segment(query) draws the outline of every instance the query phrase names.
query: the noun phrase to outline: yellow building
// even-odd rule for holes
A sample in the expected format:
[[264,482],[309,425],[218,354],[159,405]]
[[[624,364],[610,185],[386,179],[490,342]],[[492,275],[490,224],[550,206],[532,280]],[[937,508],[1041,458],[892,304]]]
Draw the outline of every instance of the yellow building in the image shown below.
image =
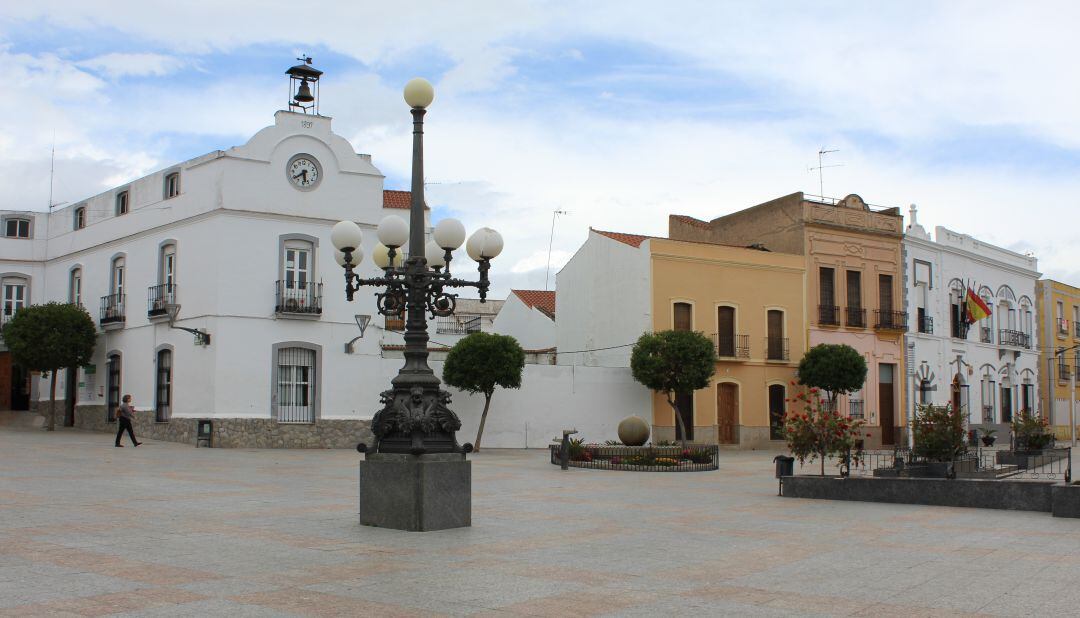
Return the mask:
[[1070,396],[1071,380],[1080,363],[1080,343],[1080,289],[1054,280],[1043,279],[1036,282],[1036,306],[1039,323],[1038,340],[1040,355],[1040,402],[1044,417],[1049,410],[1049,420],[1055,427],[1055,431],[1059,438],[1069,438],[1070,408],[1075,417],[1071,422],[1080,425],[1080,402],[1075,391]]

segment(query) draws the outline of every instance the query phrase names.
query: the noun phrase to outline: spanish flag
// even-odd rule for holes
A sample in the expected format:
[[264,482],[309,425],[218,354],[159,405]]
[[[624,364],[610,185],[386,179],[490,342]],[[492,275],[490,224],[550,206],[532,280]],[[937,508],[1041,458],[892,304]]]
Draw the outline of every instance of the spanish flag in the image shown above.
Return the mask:
[[991,308],[986,304],[984,300],[975,293],[974,289],[969,288],[967,292],[966,303],[967,322],[972,324],[991,315]]

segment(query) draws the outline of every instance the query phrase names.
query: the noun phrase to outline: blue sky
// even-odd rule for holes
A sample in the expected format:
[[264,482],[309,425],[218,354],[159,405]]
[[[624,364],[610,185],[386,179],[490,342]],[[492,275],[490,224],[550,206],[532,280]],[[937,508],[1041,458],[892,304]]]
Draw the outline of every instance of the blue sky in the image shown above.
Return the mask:
[[795,191],[818,192],[817,149],[832,148],[823,188],[830,197],[858,193],[870,203],[903,208],[917,202],[923,225],[943,225],[1040,258],[1040,269],[1052,276],[1080,284],[1074,226],[1080,171],[1080,76],[1073,66],[1080,50],[1072,31],[1080,12],[1073,3],[915,2],[847,3],[556,2],[384,3],[305,3],[302,19],[296,2],[192,1],[167,8],[120,0],[91,5],[44,1],[0,8],[0,58],[8,69],[8,94],[0,103],[0,207],[42,209],[48,200],[48,159],[55,132],[57,171],[54,201],[73,201],[180,160],[244,142],[284,104],[287,86],[282,72],[304,51],[325,74],[321,109],[358,151],[371,154],[392,188],[408,188],[409,120],[399,90],[410,77],[423,74],[436,85],[437,97],[428,117],[428,196],[436,212],[460,215],[470,228],[487,224],[507,233],[502,287],[543,287],[552,209],[571,211],[558,222],[552,257],[556,270],[584,240],[588,227],[664,235],[668,212],[709,218]]

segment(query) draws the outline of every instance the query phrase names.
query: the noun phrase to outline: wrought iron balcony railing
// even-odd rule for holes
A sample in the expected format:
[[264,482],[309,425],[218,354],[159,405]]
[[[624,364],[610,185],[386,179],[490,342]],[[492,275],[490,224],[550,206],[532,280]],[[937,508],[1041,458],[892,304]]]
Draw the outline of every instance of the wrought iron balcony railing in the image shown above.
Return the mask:
[[907,313],[903,312],[887,310],[875,310],[876,318],[875,329],[882,330],[906,330],[907,326]]
[[277,280],[276,285],[276,295],[275,312],[281,314],[318,315],[322,313],[322,283]]
[[999,340],[999,344],[1003,346],[1019,347],[1021,348],[1030,349],[1030,336],[1024,332],[1007,329],[1000,329],[998,333]]
[[436,332],[443,334],[468,334],[481,331],[481,323],[482,317],[478,315],[477,316],[459,315],[455,314],[450,316],[439,316],[436,323]]
[[849,399],[849,417],[855,419],[855,418],[860,419],[864,418],[864,401],[856,399]]
[[749,335],[736,334],[730,333],[719,333],[714,335],[714,339],[717,349],[717,355],[722,358],[749,358],[750,352]]
[[919,318],[918,328],[918,332],[923,333],[929,334],[933,334],[934,330],[934,321],[932,317],[928,316],[923,316]]
[[148,288],[148,304],[147,311],[148,317],[162,316],[167,314],[167,306],[176,303],[176,298],[177,288],[176,284],[162,284],[160,285],[152,286]]
[[1058,380],[1065,381],[1069,381],[1072,377],[1072,368],[1068,365],[1062,364],[1058,364],[1057,367]]
[[100,308],[99,324],[103,325],[121,323],[125,323],[125,294],[113,294],[101,297]]
[[840,323],[840,307],[833,305],[819,305],[819,324],[824,325],[829,325],[838,326]]
[[766,360],[777,361],[786,361],[790,360],[789,342],[789,338],[773,337],[767,337],[765,340]]
[[866,328],[866,309],[859,307],[846,307],[846,326],[852,328]]

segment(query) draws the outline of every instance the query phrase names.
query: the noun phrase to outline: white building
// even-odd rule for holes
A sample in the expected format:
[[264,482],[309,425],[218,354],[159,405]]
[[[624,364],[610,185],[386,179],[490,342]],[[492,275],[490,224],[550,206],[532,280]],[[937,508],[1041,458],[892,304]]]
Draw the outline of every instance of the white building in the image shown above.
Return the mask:
[[514,336],[524,349],[537,351],[554,349],[556,342],[556,326],[555,319],[556,293],[552,291],[538,290],[512,290],[494,321],[493,329],[496,333]]
[[[938,226],[933,237],[917,222],[915,206],[904,239],[906,292],[909,330],[907,334],[909,401],[942,405],[949,402],[966,410],[969,426],[994,427],[1003,435],[1008,433],[1008,424],[1020,410],[1036,411],[1039,376],[1038,352],[1035,337],[1035,287],[1038,277],[1037,260]],[[961,321],[965,283],[972,286],[993,312],[965,330]]]

